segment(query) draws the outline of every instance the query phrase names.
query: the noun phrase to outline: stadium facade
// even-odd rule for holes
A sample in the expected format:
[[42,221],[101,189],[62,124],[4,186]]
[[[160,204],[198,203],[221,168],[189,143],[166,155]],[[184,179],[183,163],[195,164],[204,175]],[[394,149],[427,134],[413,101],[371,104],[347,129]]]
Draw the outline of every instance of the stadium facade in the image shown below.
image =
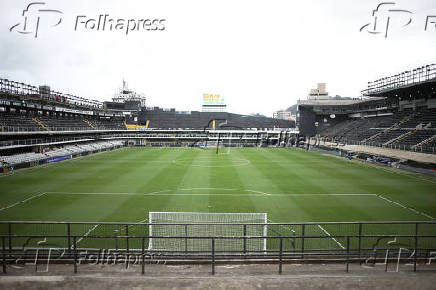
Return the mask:
[[382,78],[368,83],[368,87],[362,91],[363,97],[355,99],[311,98],[299,101],[298,105],[299,113],[299,127],[302,134],[306,136],[316,136],[326,141],[396,149],[434,153],[436,144],[436,64],[431,64],[394,75]]

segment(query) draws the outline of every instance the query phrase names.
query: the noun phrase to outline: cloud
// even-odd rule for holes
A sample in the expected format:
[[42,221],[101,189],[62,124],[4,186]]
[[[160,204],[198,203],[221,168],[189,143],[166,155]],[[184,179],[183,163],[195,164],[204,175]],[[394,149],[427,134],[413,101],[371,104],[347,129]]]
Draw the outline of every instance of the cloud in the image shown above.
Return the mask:
[[[125,77],[132,88],[147,95],[149,104],[186,110],[200,110],[202,93],[219,93],[226,97],[230,111],[240,113],[259,112],[270,116],[274,110],[288,107],[307,95],[308,91],[319,82],[326,82],[330,94],[357,97],[368,81],[434,61],[433,49],[436,45],[436,31],[423,31],[425,14],[436,15],[435,1],[396,1],[399,7],[414,11],[414,21],[403,30],[394,31],[387,39],[359,31],[360,27],[371,20],[371,12],[380,1],[315,0],[305,1],[276,0],[272,1],[249,0],[235,1],[166,0],[92,1],[46,1],[48,7],[63,11],[63,22],[53,29],[43,28],[37,39],[9,31],[10,27],[21,20],[21,12],[29,1],[4,0],[0,12],[0,75],[4,77],[37,85],[44,83],[51,85],[53,89],[95,99],[108,100]],[[74,31],[75,17],[79,14],[97,18],[101,13],[116,18],[136,19],[152,17],[167,19],[164,32],[135,31],[127,35],[119,31]]]

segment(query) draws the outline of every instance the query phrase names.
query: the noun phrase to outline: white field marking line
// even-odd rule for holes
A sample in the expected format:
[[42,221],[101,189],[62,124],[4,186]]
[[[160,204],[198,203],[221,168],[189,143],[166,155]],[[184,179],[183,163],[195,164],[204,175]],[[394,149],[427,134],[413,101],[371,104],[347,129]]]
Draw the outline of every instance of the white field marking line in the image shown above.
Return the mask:
[[[252,196],[259,197],[264,195],[256,194],[241,194],[223,193],[219,194],[207,193],[200,193],[196,194],[188,193],[166,193],[156,194],[156,192],[152,193],[106,193],[98,192],[82,193],[60,192],[47,192],[47,194],[71,195],[98,195],[102,196],[109,195],[127,195],[148,197],[148,196],[152,197],[157,196],[244,196],[242,197]],[[166,191],[167,192],[170,190]]]
[[128,226],[128,227],[132,227],[132,226],[144,223],[148,221],[148,218],[145,219],[140,221],[135,222],[135,223]]
[[[46,192],[46,194],[56,194],[63,195],[61,194],[70,195],[145,195],[147,194],[141,193],[130,193],[114,192],[110,193],[112,192]],[[155,193],[150,193],[148,194],[152,195]]]
[[38,194],[30,197],[21,201],[16,202],[10,205],[6,206],[2,208],[0,208],[0,211],[2,211],[13,207],[22,203],[24,203],[33,199],[41,196],[46,194],[48,192],[45,192]]
[[324,229],[321,225],[318,225],[319,228],[327,235],[339,246],[343,249],[345,249],[345,247],[338,241],[333,237],[332,237],[330,233]]
[[181,190],[185,191],[194,190],[217,190],[234,191],[239,190],[241,189],[225,188],[181,188],[179,189],[174,189],[177,190]]
[[[242,190],[240,191],[252,192],[256,194],[236,193],[178,193],[175,191],[180,190],[188,191],[191,190],[209,190],[206,188],[199,188],[195,189],[175,189],[173,193],[165,193],[173,190],[165,190],[148,193],[141,193],[103,192],[44,192],[47,194],[54,194],[77,195],[127,195],[148,196],[152,196],[156,195],[161,196],[247,196],[245,197],[252,196],[256,197],[269,196],[282,196],[305,197],[312,197],[335,196],[377,196],[377,194],[365,193],[351,193],[329,194],[325,194],[321,193],[317,194],[281,194],[267,193],[258,191],[248,190]],[[230,191],[233,189],[217,189],[215,190],[223,190]]]
[[[165,192],[169,192],[171,190],[160,190],[162,191],[157,191],[149,193],[145,193],[148,195],[152,195]],[[143,195],[141,193],[138,194]]]
[[272,194],[264,192],[252,190],[244,190],[244,191],[257,193],[263,195],[270,195]]
[[[203,161],[200,157],[199,159],[190,160],[178,159],[180,160],[175,159],[171,162],[177,165],[188,165],[193,167],[208,168],[215,168],[234,167],[245,166],[250,165],[251,161],[247,159],[239,158],[230,160],[231,164],[225,165],[204,165],[192,164],[196,161],[198,162],[217,161],[212,158],[210,159],[203,159]],[[186,164],[183,162],[190,162],[190,164]],[[233,162],[237,162],[234,165]],[[217,160],[220,161],[222,160]]]
[[404,205],[400,203],[389,199],[381,195],[378,195],[376,196],[384,200],[389,203],[394,204],[398,206],[407,210],[409,210],[415,213],[416,214],[424,216],[430,219],[434,220],[435,218],[425,213],[418,211],[415,209]]
[[[282,225],[279,225],[279,227],[284,229],[285,230],[291,232],[294,236],[296,233],[296,231],[291,228],[288,228]],[[268,219],[266,220],[270,223],[274,223],[272,220]]]
[[98,224],[93,227],[80,238],[76,241],[76,245],[82,240],[86,237],[100,225],[101,224]]
[[283,193],[276,193],[278,194],[272,193],[265,193],[257,191],[249,190],[244,190],[247,191],[254,192],[267,196],[290,196],[305,197],[309,197],[328,196],[377,196],[377,194],[369,193],[336,193],[338,194],[330,193],[314,193],[316,194],[310,193],[291,194]]

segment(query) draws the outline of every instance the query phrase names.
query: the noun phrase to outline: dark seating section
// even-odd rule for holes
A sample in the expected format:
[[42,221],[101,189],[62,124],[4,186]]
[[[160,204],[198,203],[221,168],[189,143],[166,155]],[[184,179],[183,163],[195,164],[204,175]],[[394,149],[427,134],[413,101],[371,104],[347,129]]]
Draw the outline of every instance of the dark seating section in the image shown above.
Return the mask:
[[436,109],[419,108],[415,110],[408,109],[395,112],[391,115],[386,116],[370,117],[359,119],[343,119],[339,122],[336,120],[332,121],[330,126],[324,126],[320,131],[320,135],[324,137],[339,139],[345,139],[351,141],[361,142],[372,145],[382,145],[387,146],[394,145],[406,147],[412,149],[417,146],[435,146],[436,126]]
[[76,115],[75,117],[58,117],[40,116],[36,116],[36,120],[37,119],[42,122],[42,124],[49,128],[51,130],[56,131],[68,129],[71,130],[87,130],[92,128],[86,123],[85,123],[84,119],[79,116]]
[[[191,112],[190,114],[181,114],[177,113],[173,110],[164,110],[160,109],[158,110],[141,112],[142,116],[142,125],[149,124],[148,128],[171,129],[202,129],[209,124],[209,128],[213,127],[211,120],[216,120],[215,125],[215,129],[242,128],[240,129],[255,128],[261,129],[282,128],[295,128],[295,122],[286,120],[275,119],[271,118],[224,113]],[[113,118],[71,114],[67,116],[31,115],[21,114],[23,113],[0,112],[0,131],[42,131],[47,130],[54,131],[102,130],[125,130],[124,119],[112,117]]]
[[0,131],[42,131],[46,130],[57,131],[82,130],[95,130],[99,129],[104,130],[115,130],[126,129],[122,119],[118,118],[106,119],[108,118],[103,119],[96,116],[89,116],[75,115],[58,117],[60,116],[36,115],[28,115],[20,113],[12,113],[0,112]]
[[[39,125],[35,122],[29,117],[23,114],[17,113],[10,113],[0,112],[0,130],[7,131],[16,131],[20,128],[23,129],[19,131],[39,131],[43,128]],[[16,128],[16,130],[13,129]]]
[[203,129],[212,120],[217,120],[216,125],[216,129],[237,128],[241,128],[245,129],[250,128],[256,128],[260,129],[267,128],[294,128],[296,122],[292,121],[270,118],[236,114],[223,112],[203,112],[193,111],[186,114],[177,113],[174,109],[166,110],[159,108],[152,109],[154,110],[141,111],[139,117],[140,123],[146,124],[148,120],[149,128],[164,129],[174,129],[178,128],[191,129]]
[[109,119],[105,118],[101,119],[89,119],[85,120],[88,121],[91,125],[97,129],[112,130],[125,130],[126,128],[124,124],[122,119]]

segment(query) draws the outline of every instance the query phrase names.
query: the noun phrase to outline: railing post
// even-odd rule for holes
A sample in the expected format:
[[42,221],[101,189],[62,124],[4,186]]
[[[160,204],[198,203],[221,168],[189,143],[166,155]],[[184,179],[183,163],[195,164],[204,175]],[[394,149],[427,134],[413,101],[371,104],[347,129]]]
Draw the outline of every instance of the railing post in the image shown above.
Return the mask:
[[415,237],[414,254],[414,272],[418,271],[417,270],[417,259],[418,251],[417,253],[418,247],[418,223],[416,223],[415,226]]
[[70,254],[71,252],[71,228],[70,223],[67,223],[67,228],[68,244],[68,250]]
[[74,236],[73,239],[74,256],[74,273],[77,273],[77,249],[76,240],[76,236]]
[[347,248],[346,263],[346,272],[349,272],[349,259],[350,243],[350,238],[351,237],[347,236]]
[[185,225],[185,255],[187,254],[188,248],[188,238],[187,240],[188,234],[188,225]]
[[301,230],[302,236],[302,241],[301,250],[302,254],[301,256],[303,260],[304,258],[305,242],[305,237],[304,239],[305,233],[305,224],[302,224],[302,232]]
[[359,223],[359,233],[358,244],[358,248],[359,260],[361,257],[361,244],[362,228],[362,223]]
[[142,238],[142,274],[145,274],[145,238]]
[[12,225],[9,221],[8,226],[8,235],[9,251],[11,254],[12,250]]
[[2,236],[2,263],[3,273],[7,273],[6,268],[6,248],[5,246],[6,240],[4,236]]
[[129,262],[129,235],[128,226],[126,223],[125,227],[126,241],[126,269],[128,268]]
[[215,273],[215,239],[212,239],[212,275],[216,274]]
[[115,248],[118,252],[118,230],[114,230],[115,244]]
[[246,254],[247,246],[247,237],[246,239],[247,233],[247,225],[244,225],[243,228],[244,241],[243,250],[244,250],[244,254]]
[[283,245],[283,241],[281,237],[280,240],[280,245],[279,260],[279,274],[282,274],[282,257]]
[[389,258],[389,249],[387,249],[385,261],[385,272],[389,271],[388,270]]

